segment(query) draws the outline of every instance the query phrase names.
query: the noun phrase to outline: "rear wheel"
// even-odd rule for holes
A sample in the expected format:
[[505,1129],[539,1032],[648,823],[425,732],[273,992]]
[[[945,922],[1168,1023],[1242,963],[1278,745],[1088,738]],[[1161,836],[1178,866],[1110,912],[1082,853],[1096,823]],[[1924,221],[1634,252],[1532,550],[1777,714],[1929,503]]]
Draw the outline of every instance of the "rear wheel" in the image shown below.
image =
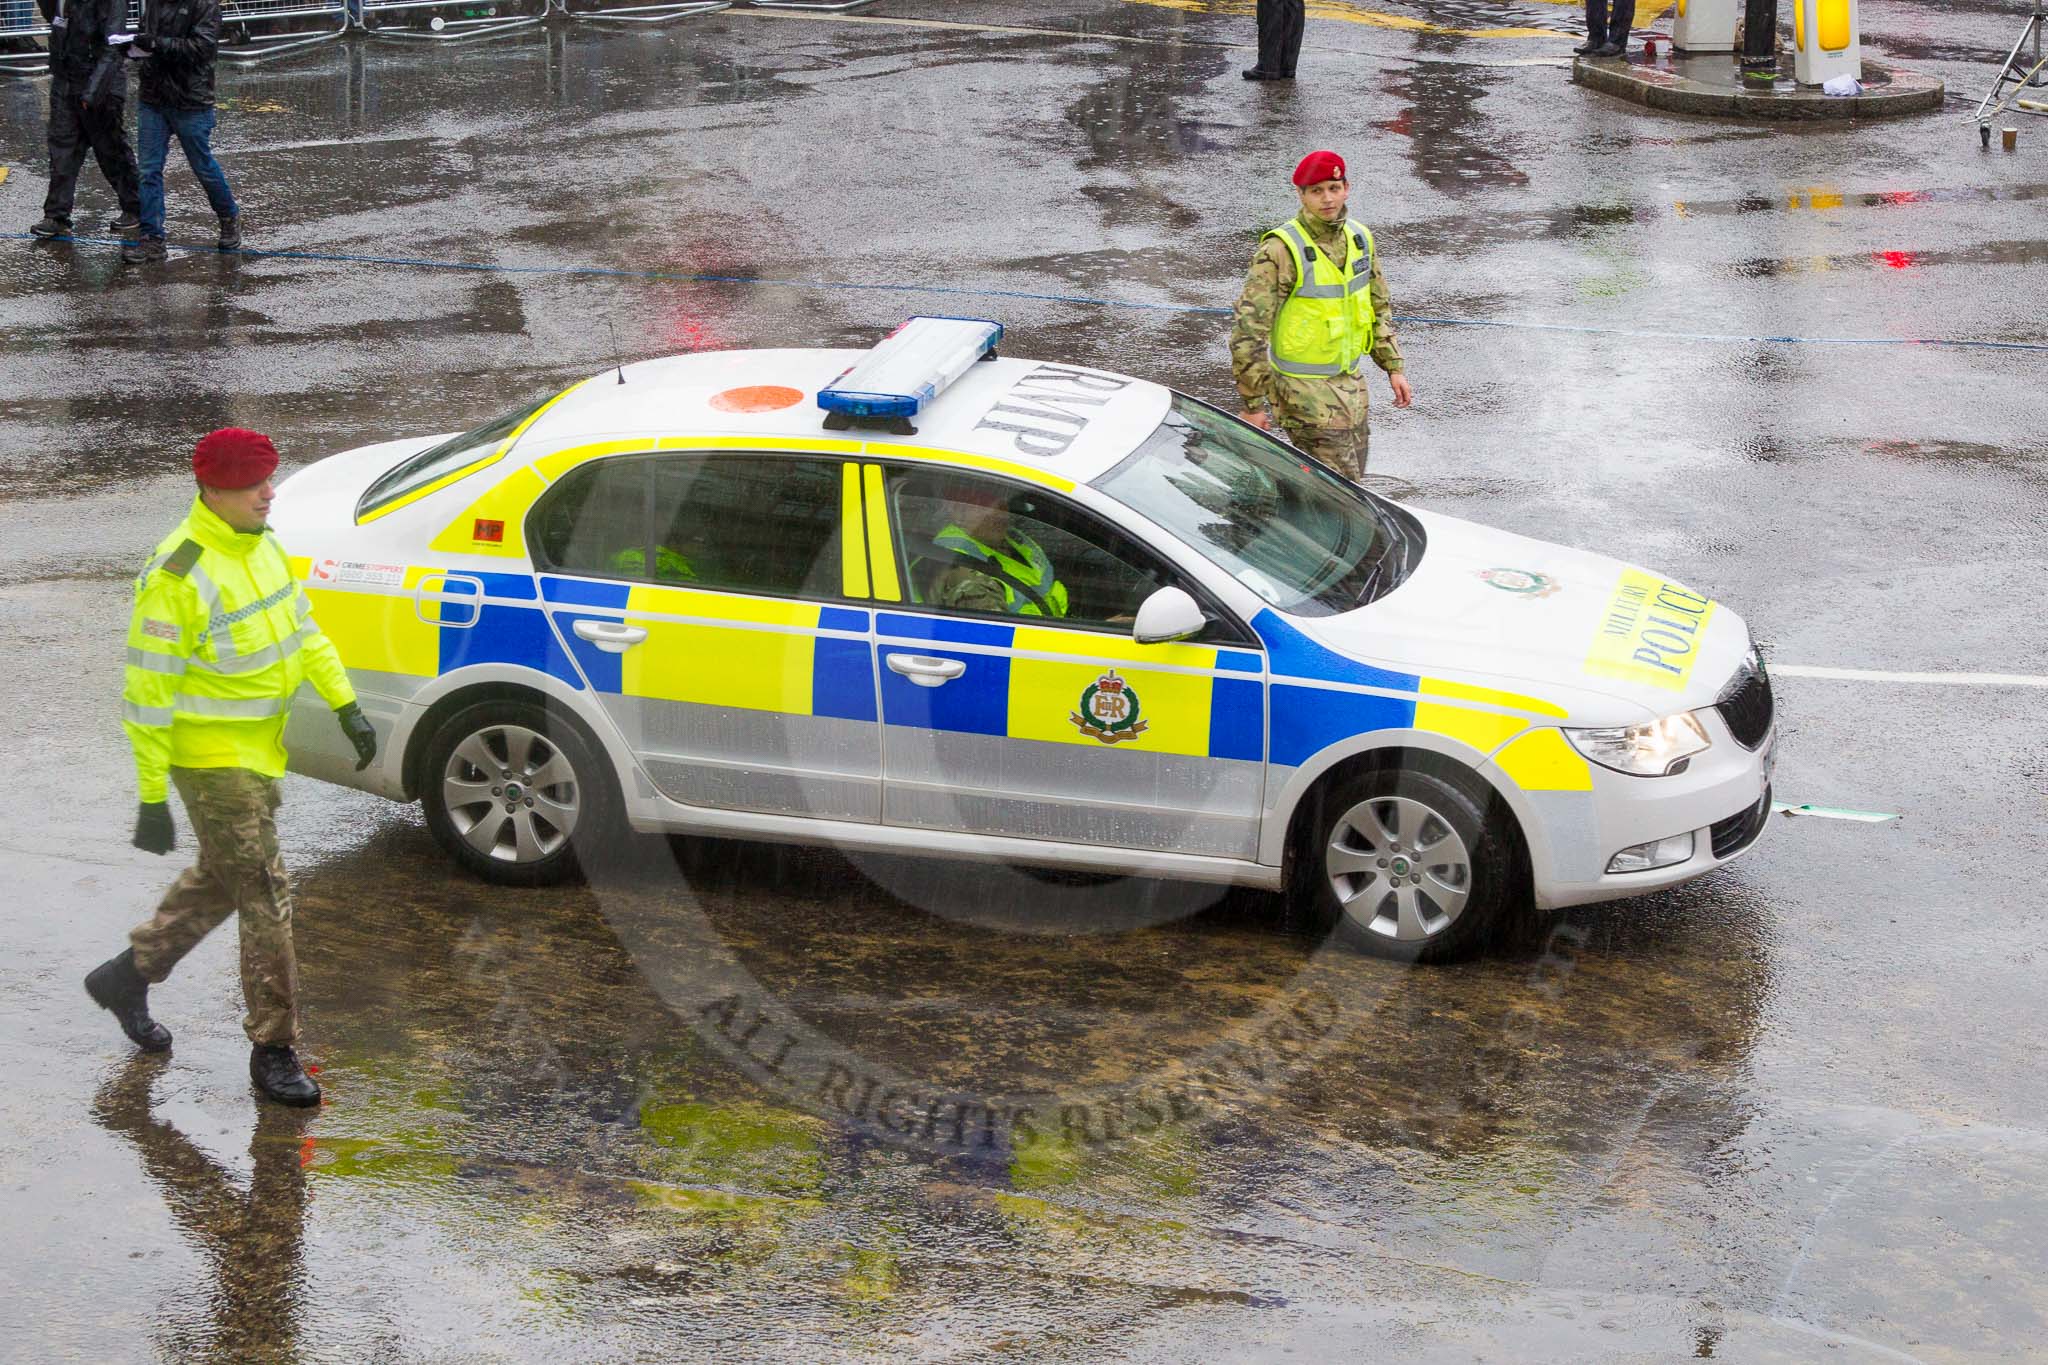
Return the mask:
[[564,881],[578,875],[577,850],[606,832],[613,817],[612,787],[598,749],[571,720],[534,703],[502,700],[477,703],[454,713],[435,731],[426,754],[421,784],[427,823],[438,842],[460,863],[488,881],[510,885],[543,885]]
[[1512,839],[1504,816],[1488,814],[1485,795],[1473,785],[1421,770],[1374,770],[1342,779],[1323,790],[1311,815],[1296,894],[1313,900],[1320,921],[1351,947],[1378,956],[1407,961],[1447,961],[1470,955],[1490,943],[1504,922],[1515,891]]

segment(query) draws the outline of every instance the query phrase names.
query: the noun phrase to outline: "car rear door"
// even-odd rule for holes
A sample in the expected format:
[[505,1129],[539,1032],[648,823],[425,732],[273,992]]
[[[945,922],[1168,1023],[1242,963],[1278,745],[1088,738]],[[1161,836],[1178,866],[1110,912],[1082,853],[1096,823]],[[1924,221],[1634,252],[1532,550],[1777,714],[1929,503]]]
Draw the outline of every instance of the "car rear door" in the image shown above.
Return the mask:
[[[870,558],[876,563],[876,633],[883,726],[884,822],[901,826],[1248,859],[1255,858],[1263,809],[1266,726],[1265,658],[1253,637],[1157,555],[1063,498],[990,476],[907,466],[869,467]],[[954,609],[932,601],[939,533],[959,519],[954,497],[1009,500],[1012,527],[1040,544],[1070,595],[1065,617]],[[1128,619],[1151,590],[1169,584],[1189,589],[1216,615],[1213,632],[1196,642],[1136,643]]]
[[540,589],[559,637],[653,788],[675,801],[701,806],[867,822],[880,819],[880,744],[858,467],[833,456],[707,450],[606,457],[564,475],[537,508],[533,547]]

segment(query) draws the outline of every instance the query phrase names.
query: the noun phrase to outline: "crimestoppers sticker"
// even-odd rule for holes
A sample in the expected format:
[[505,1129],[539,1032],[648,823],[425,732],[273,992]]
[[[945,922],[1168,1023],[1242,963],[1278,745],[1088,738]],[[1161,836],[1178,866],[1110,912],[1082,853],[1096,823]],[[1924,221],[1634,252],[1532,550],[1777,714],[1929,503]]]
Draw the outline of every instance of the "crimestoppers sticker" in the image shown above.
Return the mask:
[[359,584],[393,586],[402,585],[405,571],[404,565],[324,559],[313,564],[308,581],[325,584]]

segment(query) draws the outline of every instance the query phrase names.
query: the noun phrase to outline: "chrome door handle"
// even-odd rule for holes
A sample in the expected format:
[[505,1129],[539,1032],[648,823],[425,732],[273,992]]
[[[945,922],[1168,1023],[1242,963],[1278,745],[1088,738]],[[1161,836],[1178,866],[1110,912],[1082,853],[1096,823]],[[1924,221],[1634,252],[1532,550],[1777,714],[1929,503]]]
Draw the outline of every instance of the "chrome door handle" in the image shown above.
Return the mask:
[[602,652],[620,654],[645,640],[648,634],[646,629],[606,620],[578,619],[572,628],[577,637],[593,644]]
[[889,669],[919,686],[933,688],[962,675],[966,669],[966,663],[960,660],[910,654],[892,653],[884,657]]

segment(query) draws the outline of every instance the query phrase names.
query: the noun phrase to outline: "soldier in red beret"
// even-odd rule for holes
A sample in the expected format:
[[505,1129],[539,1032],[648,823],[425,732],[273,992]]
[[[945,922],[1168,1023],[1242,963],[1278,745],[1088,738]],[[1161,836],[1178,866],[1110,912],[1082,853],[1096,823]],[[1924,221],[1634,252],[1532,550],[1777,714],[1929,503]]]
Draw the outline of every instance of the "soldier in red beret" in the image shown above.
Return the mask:
[[1242,419],[1270,431],[1277,422],[1294,444],[1355,481],[1365,472],[1369,442],[1367,385],[1361,368],[1366,357],[1388,374],[1396,406],[1405,408],[1413,400],[1371,231],[1347,218],[1348,182],[1344,160],[1333,151],[1317,150],[1301,159],[1292,177],[1302,205],[1300,215],[1263,235],[1236,308],[1231,336],[1233,374],[1244,408]]
[[290,1105],[315,1105],[321,1094],[295,1055],[299,1039],[290,888],[279,854],[274,819],[286,758],[282,737],[294,696],[308,679],[331,708],[364,769],[376,755],[376,732],[361,710],[337,651],[312,620],[310,604],[267,521],[278,454],[268,437],[250,430],[228,427],[200,439],[191,460],[199,491],[185,519],[160,543],[137,579],[128,641],[122,715],[135,760],[141,804],[132,843],[150,853],[165,854],[176,845],[166,788],[175,784],[198,842],[198,858],[162,899],[152,919],[131,931],[129,948],[87,974],[85,987],[138,1047],[166,1051],[172,1036],[149,1013],[147,995],[204,936],[232,913],[238,921],[252,1081],[264,1096]]

